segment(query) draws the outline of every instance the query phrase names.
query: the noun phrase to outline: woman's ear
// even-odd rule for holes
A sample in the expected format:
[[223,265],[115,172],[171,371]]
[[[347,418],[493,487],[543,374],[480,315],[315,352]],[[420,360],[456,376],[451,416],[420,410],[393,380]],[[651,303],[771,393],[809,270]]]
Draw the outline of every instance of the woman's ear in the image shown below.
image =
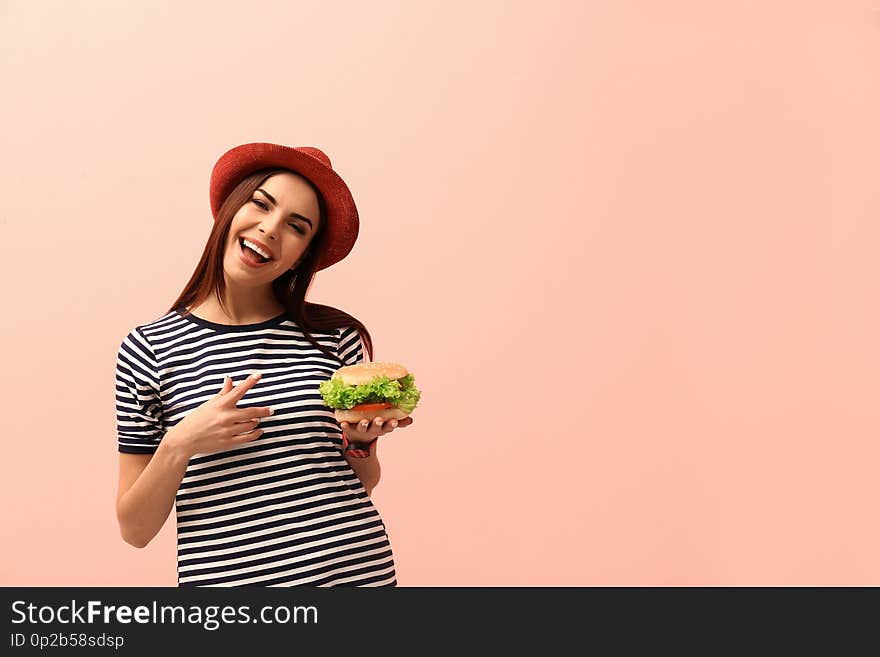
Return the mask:
[[289,268],[290,271],[294,271],[299,265],[305,257],[309,254],[309,250],[307,249],[293,265]]

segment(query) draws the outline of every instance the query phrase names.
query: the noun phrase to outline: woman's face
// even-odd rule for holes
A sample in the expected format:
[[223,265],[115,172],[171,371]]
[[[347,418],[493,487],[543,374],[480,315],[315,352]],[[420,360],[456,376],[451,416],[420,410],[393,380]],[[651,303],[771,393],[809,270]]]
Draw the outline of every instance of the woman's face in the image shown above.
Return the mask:
[[[280,173],[272,176],[262,183],[236,213],[231,223],[225,250],[224,267],[226,274],[236,282],[246,286],[254,286],[269,283],[289,269],[293,269],[306,250],[318,228],[319,216],[318,199],[311,187],[300,176],[290,173]],[[272,258],[266,263],[255,266],[248,263],[243,255],[252,255],[241,244],[241,239],[248,239],[266,251]]]

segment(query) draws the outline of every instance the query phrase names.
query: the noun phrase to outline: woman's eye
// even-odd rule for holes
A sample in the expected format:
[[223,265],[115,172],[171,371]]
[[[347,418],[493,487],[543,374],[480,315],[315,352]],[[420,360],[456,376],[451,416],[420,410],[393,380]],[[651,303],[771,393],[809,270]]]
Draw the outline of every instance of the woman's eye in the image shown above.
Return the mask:
[[[256,199],[252,199],[252,202],[258,205],[262,209],[266,210],[267,208],[266,204]],[[305,235],[305,230],[293,223],[289,223],[290,226],[294,227],[295,230],[301,234]]]

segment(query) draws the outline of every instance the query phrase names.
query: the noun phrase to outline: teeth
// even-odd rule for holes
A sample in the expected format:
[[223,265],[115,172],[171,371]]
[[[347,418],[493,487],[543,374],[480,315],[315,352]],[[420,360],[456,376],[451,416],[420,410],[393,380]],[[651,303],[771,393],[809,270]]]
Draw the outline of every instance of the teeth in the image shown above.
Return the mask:
[[247,246],[267,259],[271,259],[271,255],[252,242],[246,239],[243,239],[243,243]]

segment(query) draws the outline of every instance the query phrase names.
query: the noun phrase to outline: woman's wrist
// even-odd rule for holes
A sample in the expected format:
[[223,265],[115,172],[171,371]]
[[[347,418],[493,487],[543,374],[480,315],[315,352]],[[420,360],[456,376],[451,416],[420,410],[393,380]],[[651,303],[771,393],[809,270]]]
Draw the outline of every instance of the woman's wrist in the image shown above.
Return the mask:
[[182,433],[182,429],[178,427],[171,427],[162,438],[159,446],[166,452],[174,456],[174,458],[185,461],[189,461],[194,456],[189,447],[189,441]]
[[378,438],[376,437],[364,442],[355,438],[350,438],[343,429],[342,435],[343,443],[343,452],[355,457],[362,458],[371,456],[373,452],[373,447]]

